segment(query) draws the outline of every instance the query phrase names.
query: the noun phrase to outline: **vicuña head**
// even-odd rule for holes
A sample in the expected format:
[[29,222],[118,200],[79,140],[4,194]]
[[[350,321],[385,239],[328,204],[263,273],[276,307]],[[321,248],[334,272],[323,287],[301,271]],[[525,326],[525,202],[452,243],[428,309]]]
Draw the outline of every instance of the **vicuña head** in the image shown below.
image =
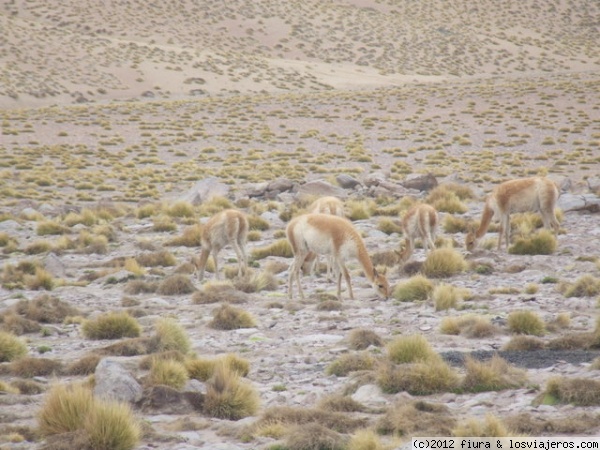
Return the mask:
[[507,248],[510,243],[510,213],[533,212],[540,213],[545,228],[552,229],[555,235],[559,232],[560,225],[555,215],[555,208],[559,193],[557,186],[553,181],[543,177],[531,177],[507,181],[495,187],[486,199],[480,225],[476,230],[472,230],[467,233],[465,241],[466,249],[470,251],[474,249],[487,231],[492,220],[495,216],[500,222],[497,250],[501,250],[503,239]]
[[362,239],[350,221],[340,217],[324,214],[305,214],[292,219],[285,230],[294,254],[294,259],[289,269],[288,288],[288,295],[291,300],[293,296],[293,282],[296,280],[301,298],[304,298],[301,282],[301,268],[307,257],[312,258],[311,254],[331,256],[338,271],[337,278],[337,296],[341,301],[341,279],[343,274],[348,290],[350,298],[354,299],[349,272],[344,264],[347,260],[353,258],[357,259],[361,265],[366,276],[376,291],[386,299],[390,294],[390,287],[385,274],[379,273],[373,265]]
[[216,278],[219,279],[218,258],[218,254],[221,249],[228,245],[232,246],[236,254],[238,261],[238,277],[247,271],[247,261],[246,248],[249,225],[247,217],[243,212],[231,209],[227,209],[216,214],[209,219],[204,225],[202,229],[201,242],[201,252],[199,257],[191,258],[194,265],[200,281],[204,279],[204,272],[209,255],[212,253],[215,269]]

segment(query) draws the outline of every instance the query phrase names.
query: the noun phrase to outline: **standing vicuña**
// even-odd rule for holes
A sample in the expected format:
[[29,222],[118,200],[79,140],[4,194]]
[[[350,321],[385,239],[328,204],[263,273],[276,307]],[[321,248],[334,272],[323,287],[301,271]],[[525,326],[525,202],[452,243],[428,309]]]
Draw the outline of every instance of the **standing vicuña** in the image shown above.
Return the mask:
[[[336,197],[330,196],[325,196],[314,201],[308,208],[309,213],[317,213],[328,214],[340,217],[345,217],[343,202]],[[333,269],[334,265],[333,257],[331,255],[327,257],[326,278],[330,281],[332,278],[334,273]],[[309,258],[310,266],[310,271],[313,276],[316,274],[319,263],[319,256],[314,254],[314,257]]]
[[426,253],[435,249],[435,238],[437,230],[438,218],[438,214],[436,210],[433,206],[424,203],[414,205],[407,211],[402,220],[402,227],[405,240],[404,248],[400,254],[400,261],[407,261],[412,255],[415,245],[415,239],[420,238]]
[[554,211],[559,192],[555,183],[547,178],[539,177],[533,177],[512,180],[502,183],[494,188],[492,192],[487,196],[480,224],[477,230],[469,232],[466,237],[466,247],[468,251],[475,248],[480,240],[486,233],[493,217],[497,217],[500,222],[500,227],[498,239],[498,250],[501,249],[503,237],[507,248],[510,242],[510,214],[522,212],[539,212],[542,218],[544,227],[553,230],[554,234],[558,233],[560,227]]
[[241,276],[247,269],[246,245],[249,226],[248,219],[244,213],[233,209],[229,209],[220,212],[211,217],[204,225],[202,229],[201,242],[201,252],[199,257],[192,259],[198,273],[198,278],[201,282],[204,277],[204,273],[207,261],[210,254],[212,252],[214,262],[216,278],[219,279],[218,260],[217,261],[219,251],[227,245],[231,245],[236,253],[238,260],[238,276]]
[[290,266],[288,284],[288,297],[292,299],[293,283],[296,279],[301,298],[304,298],[300,279],[302,265],[309,254],[332,256],[337,270],[337,297],[341,301],[341,279],[343,274],[346,281],[350,298],[354,299],[349,272],[345,265],[345,261],[351,258],[357,258],[366,276],[377,291],[385,298],[389,297],[389,285],[385,276],[378,273],[372,263],[362,239],[349,220],[335,216],[322,214],[305,214],[292,219],[285,230],[294,254],[294,260]]

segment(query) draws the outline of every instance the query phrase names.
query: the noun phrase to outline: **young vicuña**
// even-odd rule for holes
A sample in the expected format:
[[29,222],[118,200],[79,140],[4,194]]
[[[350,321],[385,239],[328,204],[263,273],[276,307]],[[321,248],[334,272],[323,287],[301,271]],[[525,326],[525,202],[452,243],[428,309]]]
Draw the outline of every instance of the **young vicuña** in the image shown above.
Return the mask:
[[238,277],[247,271],[247,263],[246,246],[249,227],[247,216],[242,212],[231,209],[227,209],[216,214],[209,219],[204,225],[202,229],[201,242],[201,252],[199,257],[192,258],[192,261],[196,268],[199,280],[203,281],[206,264],[209,256],[212,252],[214,262],[216,278],[219,279],[218,261],[217,260],[219,251],[227,245],[231,245],[236,253],[238,261]]
[[[308,208],[309,213],[317,213],[328,214],[340,217],[345,217],[343,202],[339,198],[332,196],[327,196],[316,199]],[[313,276],[316,274],[319,263],[319,256],[314,254],[309,257],[307,262],[310,262],[310,271]],[[334,264],[333,257],[330,255],[327,259],[326,276],[328,280],[331,280],[334,274]],[[336,271],[334,275],[338,275]]]
[[400,254],[400,260],[404,262],[408,260],[412,255],[415,245],[415,239],[420,238],[426,253],[435,249],[435,238],[437,230],[438,218],[438,214],[435,208],[427,204],[421,203],[413,206],[407,211],[402,220],[402,227],[405,240],[403,249]]
[[378,273],[368,254],[364,243],[358,232],[347,219],[325,214],[305,214],[292,219],[285,230],[294,254],[294,259],[289,269],[288,290],[288,296],[292,300],[293,282],[296,280],[301,298],[304,298],[301,282],[301,268],[309,254],[332,256],[337,273],[337,297],[341,301],[341,279],[343,274],[347,285],[350,298],[354,299],[351,283],[350,276],[345,264],[348,259],[355,258],[359,261],[366,276],[374,287],[383,297],[388,298],[390,293],[390,288],[385,275]]
[[504,182],[495,187],[486,199],[480,225],[475,231],[471,231],[467,234],[465,243],[468,251],[473,250],[477,245],[479,241],[486,233],[493,218],[497,217],[500,223],[500,227],[497,247],[500,251],[503,239],[507,248],[510,242],[510,214],[524,212],[539,212],[545,228],[552,229],[554,234],[558,233],[560,227],[554,211],[559,194],[559,190],[554,182],[544,177],[531,177],[512,180]]

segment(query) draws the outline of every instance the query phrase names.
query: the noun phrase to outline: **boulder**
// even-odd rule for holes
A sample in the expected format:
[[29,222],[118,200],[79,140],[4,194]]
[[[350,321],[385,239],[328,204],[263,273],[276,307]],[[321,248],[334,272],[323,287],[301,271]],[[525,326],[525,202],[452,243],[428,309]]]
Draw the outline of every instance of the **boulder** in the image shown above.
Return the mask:
[[199,181],[187,192],[177,200],[189,202],[194,205],[198,205],[202,203],[210,200],[215,197],[227,197],[229,193],[230,187],[220,181],[215,177],[210,177]]
[[318,197],[325,196],[333,196],[343,198],[347,195],[344,189],[334,185],[326,181],[322,180],[313,180],[315,181],[310,181],[300,186],[297,193],[301,196],[314,196]]
[[182,415],[191,414],[195,411],[193,407],[188,401],[185,394],[171,387],[164,385],[155,385],[144,389],[141,400],[135,405],[145,412],[151,411],[154,414],[171,414]]
[[600,212],[600,197],[593,194],[581,194],[563,193],[559,198],[556,205],[564,211],[575,211],[586,210],[592,212]]
[[133,403],[140,401],[143,394],[143,388],[116,358],[104,358],[97,364],[94,376],[95,380],[94,395],[98,397]]
[[64,264],[56,254],[51,251],[44,259],[44,266],[45,270],[49,272],[53,277],[58,278],[66,278],[66,270]]
[[343,188],[346,189],[353,189],[357,186],[361,185],[360,181],[359,181],[351,176],[346,174],[340,174],[336,176],[336,180],[339,185]]
[[406,178],[401,184],[406,188],[411,189],[415,189],[419,191],[428,191],[434,188],[438,185],[438,181],[434,175],[430,173],[425,174],[412,174],[406,177]]

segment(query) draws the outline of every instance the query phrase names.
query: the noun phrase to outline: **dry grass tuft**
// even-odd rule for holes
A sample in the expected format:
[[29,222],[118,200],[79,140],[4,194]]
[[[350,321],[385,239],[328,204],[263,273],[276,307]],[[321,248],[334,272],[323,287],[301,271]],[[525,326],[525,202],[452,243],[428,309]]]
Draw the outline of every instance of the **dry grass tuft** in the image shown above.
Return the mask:
[[386,349],[388,359],[393,362],[399,364],[418,362],[431,362],[440,360],[439,356],[424,336],[419,334],[401,336],[397,337],[392,341],[387,344]]
[[566,403],[573,404],[577,406],[596,406],[600,405],[600,381],[593,379],[560,377],[553,377],[546,383],[546,387],[543,393],[543,403],[547,404],[562,403]]
[[354,350],[362,350],[366,349],[371,346],[379,347],[383,346],[383,339],[375,332],[371,330],[367,329],[353,329],[349,334],[347,339],[350,348]]
[[386,450],[388,447],[382,443],[378,435],[372,430],[366,429],[355,431],[351,437],[345,450]]
[[468,266],[463,256],[456,250],[452,248],[438,248],[429,253],[426,258],[421,269],[424,275],[437,278],[448,277],[460,274],[466,270]]
[[69,303],[47,294],[42,294],[31,300],[21,300],[15,307],[16,311],[28,319],[43,323],[61,323],[67,317],[81,315],[80,311]]
[[540,318],[538,314],[532,311],[524,310],[519,311],[514,311],[509,314],[508,319],[508,328],[512,333],[539,336],[543,335],[546,331],[544,321]]
[[545,229],[537,231],[533,236],[518,238],[508,250],[509,254],[526,255],[549,255],[555,253],[557,246],[557,241],[555,236],[548,230]]
[[321,398],[318,403],[318,408],[325,411],[338,412],[360,412],[366,409],[363,405],[349,397],[344,395],[333,394]]
[[65,368],[65,373],[74,376],[81,376],[90,375],[95,372],[96,367],[102,358],[100,355],[92,353],[84,356],[78,360],[68,365],[66,369]]
[[228,304],[224,304],[217,308],[213,312],[213,319],[208,323],[211,328],[223,330],[232,330],[244,328],[252,328],[256,326],[256,321],[249,313],[241,309],[232,306]]
[[258,260],[263,259],[269,256],[275,256],[288,258],[292,258],[293,254],[292,249],[287,239],[279,239],[274,242],[266,246],[252,249],[251,254],[251,260]]
[[234,354],[230,353],[216,358],[196,358],[185,361],[185,366],[188,372],[190,378],[197,379],[206,382],[213,376],[215,369],[219,364],[225,364],[227,368],[242,377],[246,377],[250,371],[250,365],[249,361]]
[[584,297],[593,297],[600,294],[600,279],[588,274],[579,277],[574,283],[562,283],[559,285],[559,289],[566,298],[577,297],[579,298]]
[[141,436],[141,429],[140,425],[136,419],[132,410],[128,404],[114,401],[96,401],[94,405],[85,417],[84,428],[88,438],[90,448],[106,450],[132,450],[137,446]]
[[235,288],[232,281],[226,280],[228,281],[210,281],[205,283],[200,290],[196,291],[192,296],[192,302],[195,304],[208,304],[224,302],[235,304],[244,303],[247,301],[248,295],[237,290]]
[[0,331],[0,362],[9,362],[22,357],[27,354],[28,350],[26,345],[23,341],[13,334],[8,332]]
[[527,380],[526,372],[512,366],[496,354],[490,360],[483,362],[478,361],[470,357],[465,358],[465,365],[466,373],[461,385],[463,390],[471,392],[496,391],[506,389],[517,388],[523,386]]
[[472,314],[469,314],[457,317],[446,317],[442,319],[440,326],[440,332],[444,334],[457,335],[462,335],[469,338],[480,338],[493,336],[499,329],[493,324],[492,324],[489,318]]
[[382,434],[389,434],[400,437],[405,436],[450,436],[450,433],[455,424],[455,420],[447,406],[423,401],[413,401],[408,403],[404,402],[397,402],[392,407],[388,408],[384,415],[377,421],[376,426],[377,431]]
[[62,370],[62,364],[60,361],[44,358],[23,357],[13,361],[10,366],[10,370],[13,376],[30,378],[38,376],[42,377],[44,376],[59,375]]
[[220,362],[215,368],[213,376],[207,382],[207,391],[204,399],[203,412],[210,417],[232,420],[238,420],[255,414],[259,406],[259,398],[255,389],[248,383],[243,381],[236,371],[231,369],[227,364]]
[[433,283],[423,275],[416,275],[406,280],[399,283],[393,288],[392,297],[397,300],[402,302],[417,301],[422,301],[427,300],[433,291],[434,287]]
[[502,348],[503,351],[528,351],[539,350],[544,348],[546,344],[543,340],[537,337],[525,335],[514,335]]
[[42,407],[38,414],[38,425],[40,433],[44,436],[73,432],[82,429],[87,416],[90,411],[94,406],[94,400],[93,395],[90,389],[79,384],[69,385],[58,384],[51,387],[46,395]]
[[86,338],[95,340],[106,339],[118,339],[126,337],[132,338],[140,336],[141,332],[141,327],[135,318],[124,312],[110,312],[101,315],[94,319],[85,320],[81,328],[83,334]]
[[188,380],[188,371],[183,363],[170,359],[154,359],[147,378],[145,382],[149,385],[165,385],[176,389],[180,389],[184,387]]
[[381,364],[378,368],[376,376],[378,385],[384,392],[392,394],[398,392],[405,391],[412,395],[429,395],[437,393],[455,391],[459,386],[460,380],[458,374],[438,356],[435,360],[410,364],[404,364],[396,366],[390,363]]
[[339,377],[347,376],[350,372],[364,370],[371,370],[375,364],[375,359],[369,354],[365,352],[361,353],[350,353],[342,355],[334,361],[326,368],[325,373],[328,375],[335,375]]
[[158,340],[157,350],[162,351],[178,351],[186,355],[191,349],[191,343],[187,334],[184,329],[175,319],[169,318],[161,318],[156,321],[155,326],[156,336]]
[[203,228],[201,224],[194,224],[196,225],[189,226],[185,228],[180,236],[177,236],[167,241],[165,245],[172,246],[199,247],[201,247],[201,242],[202,230]]
[[157,289],[157,293],[163,295],[181,295],[193,293],[196,289],[188,276],[183,274],[174,274],[164,279],[159,285]]
[[341,434],[336,432],[316,423],[311,423],[302,426],[293,428],[285,441],[285,446],[286,450],[318,450],[322,449],[333,450],[347,450],[347,438]]
[[452,431],[452,436],[457,437],[507,437],[514,436],[499,419],[495,416],[489,414],[482,420],[471,418],[459,423]]

